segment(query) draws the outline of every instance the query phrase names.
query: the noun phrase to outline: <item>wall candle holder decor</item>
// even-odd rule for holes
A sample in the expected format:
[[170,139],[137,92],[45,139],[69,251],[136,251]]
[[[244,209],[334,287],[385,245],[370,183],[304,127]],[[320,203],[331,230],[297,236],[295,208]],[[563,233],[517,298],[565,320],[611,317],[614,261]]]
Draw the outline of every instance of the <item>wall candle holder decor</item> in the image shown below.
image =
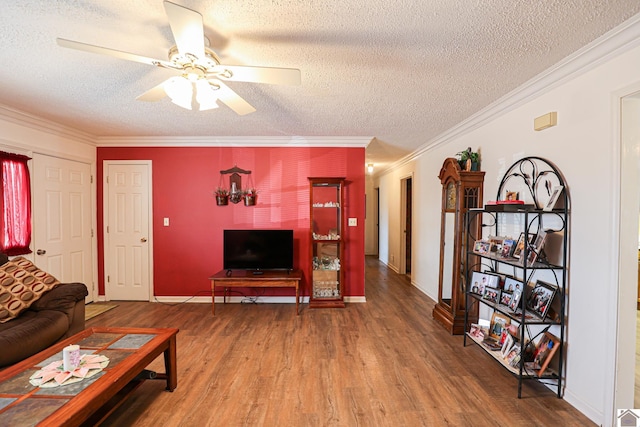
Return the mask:
[[[229,169],[220,171],[220,184],[215,192],[217,205],[227,205],[229,201],[232,203],[236,204],[242,201],[246,198],[246,192],[243,188],[242,183],[242,175],[248,175],[247,184],[248,188],[253,188],[251,180],[251,171],[242,169],[236,166]],[[245,206],[250,206],[255,205],[256,196],[255,193],[252,197],[252,204],[245,203]],[[224,179],[224,175],[229,175],[228,186],[225,186]]]

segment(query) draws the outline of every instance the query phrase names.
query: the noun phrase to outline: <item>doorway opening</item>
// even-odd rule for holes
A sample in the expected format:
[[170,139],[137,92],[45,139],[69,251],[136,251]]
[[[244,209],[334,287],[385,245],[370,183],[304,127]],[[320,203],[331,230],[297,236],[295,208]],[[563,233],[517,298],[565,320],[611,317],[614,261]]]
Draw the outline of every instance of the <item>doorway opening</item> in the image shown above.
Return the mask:
[[412,253],[411,249],[412,245],[412,176],[401,179],[401,236],[400,249],[399,272],[401,274],[411,275]]
[[610,420],[614,418],[616,408],[636,407],[640,402],[640,365],[636,362],[640,356],[637,348],[638,316],[638,257],[640,245],[639,227],[640,203],[640,82],[624,92],[619,92],[620,96],[614,99],[619,114],[620,162],[620,202],[618,236],[618,257],[617,298],[615,302],[617,331],[614,343],[617,350],[614,369],[615,378],[609,386],[613,392],[613,399],[608,408]]

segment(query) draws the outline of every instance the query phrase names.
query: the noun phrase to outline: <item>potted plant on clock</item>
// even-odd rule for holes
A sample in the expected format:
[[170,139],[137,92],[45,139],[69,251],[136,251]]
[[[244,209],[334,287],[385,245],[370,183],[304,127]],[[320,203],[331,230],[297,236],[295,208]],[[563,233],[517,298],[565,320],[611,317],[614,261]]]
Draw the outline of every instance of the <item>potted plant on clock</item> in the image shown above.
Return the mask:
[[465,171],[478,171],[480,168],[480,159],[479,152],[473,152],[470,146],[466,150],[456,153],[457,159],[459,163],[461,169]]

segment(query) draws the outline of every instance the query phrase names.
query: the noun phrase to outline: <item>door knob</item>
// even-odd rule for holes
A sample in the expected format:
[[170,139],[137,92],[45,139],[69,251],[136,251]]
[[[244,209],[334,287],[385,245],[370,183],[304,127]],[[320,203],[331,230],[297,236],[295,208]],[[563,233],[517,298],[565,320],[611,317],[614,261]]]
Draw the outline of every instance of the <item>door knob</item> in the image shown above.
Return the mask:
[[139,240],[143,243],[147,242],[147,238],[144,237]]
[[46,254],[46,250],[40,249],[39,248],[36,252],[37,255],[42,255]]

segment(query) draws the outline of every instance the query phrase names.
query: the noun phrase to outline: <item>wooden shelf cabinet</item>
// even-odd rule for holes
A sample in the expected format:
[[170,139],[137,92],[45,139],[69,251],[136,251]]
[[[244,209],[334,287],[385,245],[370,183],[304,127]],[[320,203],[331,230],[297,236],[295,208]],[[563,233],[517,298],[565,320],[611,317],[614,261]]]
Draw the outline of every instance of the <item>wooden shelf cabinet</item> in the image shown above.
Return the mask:
[[309,177],[310,189],[310,251],[309,255],[311,260],[310,277],[311,286],[309,304],[310,308],[344,308],[344,269],[343,265],[344,255],[344,245],[343,232],[345,228],[344,207],[344,194],[345,178]]

